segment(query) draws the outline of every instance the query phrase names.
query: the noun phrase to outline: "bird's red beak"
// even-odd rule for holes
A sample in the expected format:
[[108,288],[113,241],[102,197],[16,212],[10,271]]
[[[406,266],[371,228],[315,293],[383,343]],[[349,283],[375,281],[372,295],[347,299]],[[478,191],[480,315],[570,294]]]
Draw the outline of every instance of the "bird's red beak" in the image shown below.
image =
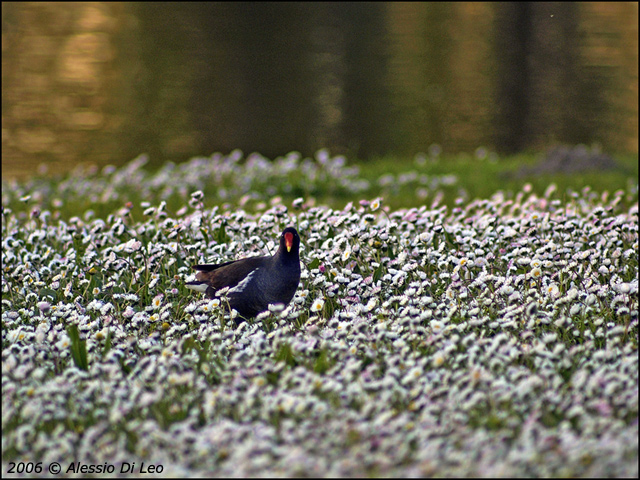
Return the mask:
[[285,238],[285,244],[288,252],[290,252],[293,245],[293,234],[289,232],[286,232],[284,236]]

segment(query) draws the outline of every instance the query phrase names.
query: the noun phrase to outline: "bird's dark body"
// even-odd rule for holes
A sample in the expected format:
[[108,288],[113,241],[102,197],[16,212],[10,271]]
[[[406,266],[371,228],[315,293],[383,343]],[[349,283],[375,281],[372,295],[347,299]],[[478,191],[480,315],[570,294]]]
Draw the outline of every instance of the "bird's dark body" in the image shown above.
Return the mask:
[[214,298],[217,291],[229,286],[226,297],[230,308],[237,310],[241,317],[250,318],[268,309],[269,304],[281,303],[286,305],[292,300],[300,280],[299,237],[295,229],[289,227],[282,232],[279,249],[274,256],[251,257],[221,264],[196,265],[192,267],[198,271],[195,282],[189,282],[188,286],[204,292],[208,298]]

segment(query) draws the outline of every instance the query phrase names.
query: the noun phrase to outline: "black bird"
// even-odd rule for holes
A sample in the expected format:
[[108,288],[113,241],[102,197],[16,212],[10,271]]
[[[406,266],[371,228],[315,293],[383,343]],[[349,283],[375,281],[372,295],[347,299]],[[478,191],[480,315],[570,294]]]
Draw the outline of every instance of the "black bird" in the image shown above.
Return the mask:
[[299,254],[300,238],[295,228],[287,227],[281,235],[279,249],[273,256],[250,257],[221,264],[210,264],[196,265],[191,268],[199,271],[196,275],[196,281],[185,283],[188,288],[205,293],[208,298],[213,298],[218,290],[228,287],[227,296],[230,308],[235,309],[243,318],[251,318],[261,312],[268,310],[268,305],[278,303],[286,305],[291,301],[298,286],[301,272]]

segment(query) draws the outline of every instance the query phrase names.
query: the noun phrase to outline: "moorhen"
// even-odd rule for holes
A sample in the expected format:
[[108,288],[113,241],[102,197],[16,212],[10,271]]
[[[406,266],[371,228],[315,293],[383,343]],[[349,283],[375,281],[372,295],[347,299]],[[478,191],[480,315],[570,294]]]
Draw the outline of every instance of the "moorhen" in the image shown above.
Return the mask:
[[196,265],[191,268],[198,270],[195,281],[185,283],[188,288],[205,293],[208,298],[215,298],[215,292],[228,286],[227,297],[230,308],[236,310],[240,316],[247,319],[267,310],[269,304],[281,303],[287,305],[293,297],[299,283],[301,270],[299,256],[300,238],[295,228],[287,227],[281,235],[279,249],[273,256],[250,257],[220,264],[208,264]]

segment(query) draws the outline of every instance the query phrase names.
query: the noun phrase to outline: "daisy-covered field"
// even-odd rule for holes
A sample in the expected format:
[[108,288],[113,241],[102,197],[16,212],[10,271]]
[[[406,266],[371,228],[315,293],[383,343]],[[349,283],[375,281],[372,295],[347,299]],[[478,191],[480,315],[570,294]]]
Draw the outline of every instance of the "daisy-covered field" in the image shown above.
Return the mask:
[[[371,185],[341,158],[321,153],[311,160],[292,154],[273,161],[234,152],[145,172],[141,158],[121,168],[110,167],[61,179],[2,183],[2,474],[12,476],[59,475],[188,476],[638,476],[638,191],[560,191],[551,184],[542,195],[526,187],[520,192],[498,192],[486,199],[457,199],[453,208],[444,205],[437,189],[456,179],[411,177],[426,202],[418,208],[389,209],[383,199],[367,197]],[[221,307],[225,297],[209,300],[184,288],[193,264],[223,262],[247,256],[273,254],[282,229],[294,225],[301,235],[302,279],[294,300],[237,326]],[[338,208],[319,205],[311,199],[320,191],[346,201]],[[389,175],[383,179],[390,188],[408,177]]]

